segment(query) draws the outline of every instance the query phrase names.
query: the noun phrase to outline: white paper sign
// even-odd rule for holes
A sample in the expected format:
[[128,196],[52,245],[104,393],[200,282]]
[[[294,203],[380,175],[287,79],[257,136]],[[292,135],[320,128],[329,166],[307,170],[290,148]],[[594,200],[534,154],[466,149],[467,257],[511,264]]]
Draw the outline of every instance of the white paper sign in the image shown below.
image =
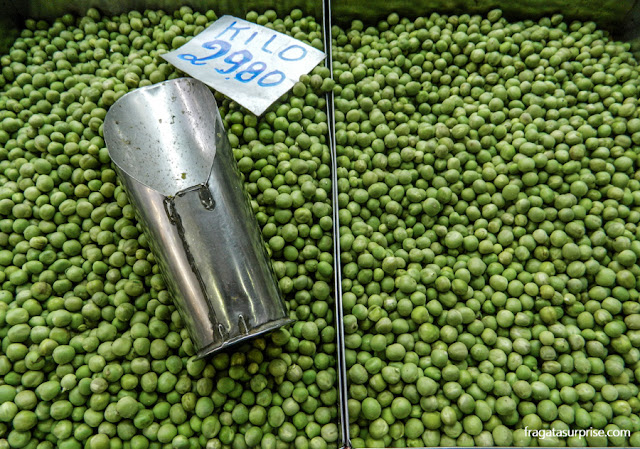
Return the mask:
[[274,102],[294,85],[301,75],[309,73],[317,64],[325,58],[325,53],[289,36],[241,19],[226,15],[220,18],[209,27],[177,50],[161,55],[164,59],[178,68],[236,101],[255,114],[260,115]]

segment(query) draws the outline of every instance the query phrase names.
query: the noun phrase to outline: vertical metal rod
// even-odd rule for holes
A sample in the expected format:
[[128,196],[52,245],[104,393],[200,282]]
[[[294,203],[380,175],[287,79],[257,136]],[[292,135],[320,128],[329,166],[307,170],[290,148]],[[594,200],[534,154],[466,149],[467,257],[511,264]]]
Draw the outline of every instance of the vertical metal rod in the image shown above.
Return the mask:
[[[335,319],[337,346],[338,370],[338,395],[342,443],[344,448],[350,448],[351,444],[349,428],[349,417],[347,403],[348,397],[343,318],[342,285],[340,250],[340,231],[338,197],[337,154],[335,138],[334,93],[332,91],[327,93],[327,111],[329,142],[331,157],[332,207],[333,224],[334,280],[335,310]],[[323,0],[323,34],[326,57],[325,64],[333,78],[332,63],[332,31],[331,0]]]

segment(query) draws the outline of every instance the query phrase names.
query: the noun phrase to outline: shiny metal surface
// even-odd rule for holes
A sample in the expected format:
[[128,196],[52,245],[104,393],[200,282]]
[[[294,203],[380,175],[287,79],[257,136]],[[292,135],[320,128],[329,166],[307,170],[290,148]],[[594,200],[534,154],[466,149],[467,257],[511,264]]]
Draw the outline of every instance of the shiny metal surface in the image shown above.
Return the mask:
[[281,294],[235,161],[213,95],[203,83],[189,78],[182,78],[135,90],[124,96],[111,107],[105,120],[104,133],[108,150],[143,227],[199,356],[203,356],[234,343],[277,328],[291,321]]
[[[344,324],[344,308],[343,310],[341,263],[339,207],[332,207],[333,229],[333,256],[334,266],[339,268],[334,270],[334,294],[335,298],[336,334],[338,374],[338,396],[339,402],[341,447],[351,447],[349,424],[349,413],[347,405],[348,397],[348,384],[346,364],[346,353]],[[334,94],[331,90],[327,95],[327,116],[331,157],[332,204],[335,205],[339,204],[338,199],[337,154],[335,135]],[[332,63],[332,37],[331,33],[332,23],[331,5],[329,1],[324,1],[323,28],[324,45],[326,55],[325,64],[333,78]]]

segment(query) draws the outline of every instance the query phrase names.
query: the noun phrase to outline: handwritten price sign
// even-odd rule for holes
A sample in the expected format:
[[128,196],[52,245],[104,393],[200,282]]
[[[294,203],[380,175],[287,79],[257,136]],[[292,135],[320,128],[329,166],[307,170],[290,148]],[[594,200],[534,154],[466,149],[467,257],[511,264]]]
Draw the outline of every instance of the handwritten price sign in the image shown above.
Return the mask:
[[308,73],[325,57],[325,53],[286,35],[247,21],[230,16],[224,16],[177,50],[164,54],[163,58],[176,67],[238,102],[258,116],[262,114],[270,105],[291,88],[301,75]]

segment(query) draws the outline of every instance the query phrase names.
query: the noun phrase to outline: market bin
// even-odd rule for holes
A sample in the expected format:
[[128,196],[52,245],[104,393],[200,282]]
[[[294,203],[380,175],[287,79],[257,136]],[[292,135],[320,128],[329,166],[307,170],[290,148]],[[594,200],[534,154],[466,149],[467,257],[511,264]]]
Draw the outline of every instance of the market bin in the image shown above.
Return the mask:
[[[127,12],[159,9],[171,13],[183,6],[191,6],[195,11],[204,12],[213,9],[218,16],[228,14],[243,18],[250,11],[257,11],[263,13],[268,10],[274,10],[279,14],[286,14],[295,9],[300,9],[304,15],[313,16],[319,25],[323,25],[323,39],[327,53],[329,53],[331,39],[324,12],[324,2],[317,0],[277,0],[273,2],[265,2],[261,0],[249,0],[245,2],[238,2],[234,0],[201,0],[178,2],[163,0],[135,0],[124,2],[115,2],[103,0],[82,0],[75,2],[42,2],[38,1],[20,2],[9,0],[0,0],[0,29],[5,37],[0,43],[0,51],[6,51],[19,34],[25,19],[50,20],[69,14],[84,16],[90,8],[94,8],[106,16],[116,16]],[[338,334],[334,342],[337,348],[336,360],[343,359],[339,352],[344,346],[340,341],[340,330],[342,326],[340,316],[342,308],[336,301],[331,307],[333,313],[328,324],[336,327]],[[200,315],[191,325],[210,326],[211,320],[207,315]],[[333,247],[329,251],[336,257],[338,248],[337,230],[333,229]],[[326,105],[326,114],[331,118],[332,110],[331,96],[323,94]],[[330,148],[335,148],[331,143],[333,135],[331,124],[327,123],[329,131],[326,135],[326,145]],[[333,270],[337,278],[326,281],[335,292],[339,271]],[[157,202],[164,196],[159,193],[154,194],[148,188],[149,197]],[[341,431],[337,442],[331,445],[345,446],[343,436],[345,431]],[[330,368],[338,372],[341,380],[343,375],[337,363],[332,363]],[[196,207],[201,207],[200,199],[194,192],[193,199]],[[340,397],[338,403],[344,406],[346,398]],[[337,424],[340,420],[338,415],[330,421]],[[332,154],[331,171],[335,166],[335,158]],[[192,276],[194,283],[189,285],[198,287],[198,281]],[[208,313],[207,307],[198,309],[204,314]],[[330,194],[332,204],[336,194]],[[177,236],[173,235],[175,243],[179,243]],[[334,262],[333,267],[338,267],[340,263]],[[121,177],[121,182],[126,186],[125,180]],[[343,390],[338,389],[339,396]],[[154,250],[154,256],[158,255]],[[340,407],[337,403],[336,408]]]
[[[388,27],[383,30],[389,29],[391,36],[395,32],[399,34],[409,30],[403,28],[407,23],[401,21],[407,18],[411,21],[420,17],[428,18],[433,13],[438,13],[445,17],[450,14],[469,16],[478,15],[485,16],[491,12],[503,16],[509,21],[526,21],[534,25],[536,20],[558,14],[562,16],[561,20],[568,24],[575,20],[585,22],[595,22],[598,28],[610,33],[610,40],[621,40],[629,44],[629,50],[637,60],[640,60],[640,3],[634,0],[624,1],[609,0],[597,1],[584,0],[578,1],[568,1],[562,0],[546,1],[528,0],[517,2],[513,2],[497,0],[479,1],[457,0],[420,0],[414,1],[392,0],[351,0],[347,1],[333,0],[326,0],[327,8],[325,14],[330,21],[326,26],[338,25],[348,32],[356,29],[353,38],[363,40],[352,45],[351,50],[342,50],[350,44],[351,33],[347,35],[346,45],[339,46],[339,51],[343,51],[351,57],[346,64],[344,58],[342,62],[343,72],[337,74],[333,72],[334,79],[338,80],[338,75],[350,71],[355,75],[354,68],[358,62],[352,65],[352,61],[358,61],[358,56],[362,57],[363,53],[357,53],[353,48],[364,47],[372,49],[371,53],[375,54],[374,59],[378,56],[382,56],[382,50],[372,38],[366,45],[363,41],[371,35],[375,35],[377,25],[382,23]],[[357,365],[363,362],[357,356],[364,355],[368,352],[375,357],[374,350],[370,348],[365,350],[355,349],[350,350],[357,354],[348,365],[343,359],[341,369],[345,373],[344,384],[344,394],[345,400],[354,400],[352,404],[362,418],[365,407],[364,401],[372,397],[368,395],[364,400],[360,398],[352,399],[350,387],[354,385],[359,388],[357,380],[352,382],[346,374],[350,368],[363,368]],[[347,447],[352,447],[353,438],[363,435],[353,435],[351,424],[357,425],[357,418],[349,417],[349,408],[344,406],[342,415],[344,434],[344,440]],[[353,166],[348,166],[348,159],[356,160],[357,156],[345,155],[344,147],[352,146],[356,147],[360,142],[351,142],[335,149],[333,154],[343,154],[344,161],[342,161],[343,175],[349,172],[350,177],[353,172]],[[372,426],[378,424],[382,427],[386,425],[391,426],[391,421],[384,414],[375,420],[367,418],[364,425],[359,428],[360,432],[368,424]],[[439,446],[444,447],[452,447],[451,443],[429,443],[416,438],[408,445],[412,447],[419,447],[423,444],[427,447]],[[357,129],[357,125],[363,120],[358,119],[352,120],[347,119],[347,112],[343,111],[340,120]],[[412,415],[406,419],[395,419],[394,424],[399,424],[401,428],[407,425],[407,419],[411,418],[414,425],[421,419]],[[349,83],[360,84],[360,80],[355,76],[351,78],[346,77],[344,82],[340,83],[342,89],[349,87]],[[364,93],[364,86],[361,90],[352,89],[362,96],[373,96]],[[367,447],[366,443],[360,438],[356,447]],[[391,51],[401,48],[400,39],[391,43],[398,45],[398,48],[392,48]],[[402,447],[398,440],[393,440],[391,446]],[[370,79],[372,74],[364,68],[365,78]],[[374,64],[374,72],[376,76],[380,76],[381,72]],[[341,318],[345,324],[344,317],[351,310],[344,310]],[[340,228],[349,226],[338,222],[337,227]],[[402,31],[398,32],[393,27],[396,23]],[[351,195],[341,191],[340,195],[345,195],[352,199]],[[340,298],[344,292],[338,291],[336,295]],[[383,23],[391,19],[400,22]],[[441,421],[437,430],[441,431],[443,425]],[[462,423],[462,419],[458,417],[456,420],[458,424]],[[358,170],[355,176],[362,175],[362,171]],[[383,38],[394,39],[380,33]],[[353,250],[348,256],[354,259]],[[337,48],[332,46],[331,50],[335,53]],[[352,187],[356,184],[349,178]],[[344,38],[344,34],[337,32],[339,36]],[[360,64],[359,69],[364,63],[360,58]],[[381,425],[378,421],[388,421]],[[351,28],[353,21],[358,23]],[[451,406],[456,407],[454,399]],[[438,38],[431,36],[434,42]],[[358,104],[353,107],[358,111]],[[369,380],[373,375],[369,372]],[[389,412],[390,407],[383,411]],[[537,442],[534,437],[532,444]],[[437,27],[437,33],[442,31]],[[386,48],[382,45],[385,51],[391,48]],[[361,304],[359,297],[357,305]],[[344,344],[345,339],[343,334],[342,339]],[[395,397],[401,397],[403,392]],[[353,329],[354,319],[351,323]],[[340,58],[334,58],[335,62]],[[335,92],[341,92],[340,88]],[[374,99],[373,107],[376,107]],[[375,444],[381,444],[379,440]],[[390,447],[386,443],[384,447]],[[456,25],[453,21],[454,30]],[[357,371],[356,376],[361,373]],[[495,447],[501,444],[494,444]],[[335,35],[333,44],[335,45]],[[397,53],[402,55],[402,51]],[[396,69],[398,64],[396,59]],[[389,89],[389,84],[385,87]],[[346,214],[351,218],[351,214]],[[350,113],[355,112],[351,109]],[[349,67],[344,69],[345,65]],[[385,43],[388,45],[390,41]],[[344,134],[344,126],[342,130]],[[380,376],[379,372],[376,376]],[[390,431],[385,436],[389,435]],[[455,439],[448,440],[455,441]]]
[[[509,17],[517,19],[533,18],[554,13],[563,13],[567,19],[595,20],[599,25],[615,32],[617,36],[633,43],[638,31],[637,21],[640,9],[636,1],[590,1],[586,0],[571,2],[560,0],[549,2],[530,0],[519,2],[497,1],[475,1],[471,2],[463,0],[452,1],[426,0],[414,2],[397,1],[357,1],[331,2],[327,0],[324,5],[324,17],[325,33],[331,28],[331,22],[344,24],[354,19],[360,19],[369,25],[393,12],[410,17],[427,14],[433,11],[462,13],[485,13],[494,8],[502,8]],[[46,18],[69,12],[80,12],[90,7],[96,7],[108,13],[122,12],[137,8],[160,8],[169,9],[173,6],[161,1],[115,2],[101,1],[83,1],[64,4],[41,0],[28,2],[10,2],[18,5],[23,12],[22,17],[30,16]],[[219,13],[240,14],[244,6],[238,6],[240,2],[212,1],[190,1],[182,3],[200,11],[214,7]],[[248,2],[242,4],[260,10],[271,8],[281,11],[284,3],[290,6],[296,2]],[[319,19],[322,14],[320,4],[316,3],[313,9],[315,16]],[[349,445],[348,427],[344,425],[348,432],[341,437],[343,445]],[[341,399],[342,403],[342,410],[346,410],[347,395],[343,395]],[[345,376],[344,365],[340,365],[340,375]],[[342,310],[337,310],[336,317],[340,320]],[[335,168],[335,145],[333,151],[333,168]],[[334,230],[339,229],[339,224],[335,221]],[[343,414],[342,421],[349,421]],[[330,94],[329,106],[333,105]],[[327,113],[332,121],[331,110]],[[338,247],[335,256],[340,256]],[[339,271],[339,263],[334,266]],[[182,5],[173,5],[174,9]],[[330,47],[325,50],[330,54]],[[341,296],[338,290],[335,295]],[[339,345],[344,343],[338,339]],[[301,7],[297,4],[291,7]]]

